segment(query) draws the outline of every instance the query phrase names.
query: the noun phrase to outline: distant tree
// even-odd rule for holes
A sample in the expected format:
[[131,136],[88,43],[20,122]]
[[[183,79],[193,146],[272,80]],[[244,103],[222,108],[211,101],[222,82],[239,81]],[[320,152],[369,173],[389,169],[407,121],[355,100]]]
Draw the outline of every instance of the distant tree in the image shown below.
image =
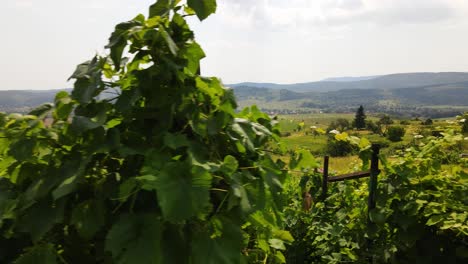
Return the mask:
[[429,118],[427,119],[421,123],[423,124],[421,125],[432,125],[433,124],[433,120]]
[[377,120],[377,125],[379,126],[380,134],[385,135],[386,135],[388,129],[388,126],[394,123],[394,121],[387,115],[383,115],[379,120],[378,122]]
[[380,129],[378,125],[374,122],[371,120],[370,120],[366,122],[366,129],[374,133],[380,133]]
[[351,126],[350,122],[347,119],[343,118],[339,118],[331,122],[327,129],[327,131],[330,131],[335,129],[341,131],[341,132],[346,130],[352,127]]
[[362,129],[366,127],[366,123],[365,118],[366,120],[366,115],[365,115],[363,106],[361,105],[358,109],[355,116],[354,123],[355,127],[358,129]]
[[403,127],[399,126],[391,126],[393,127],[389,127],[387,133],[387,137],[390,141],[395,142],[401,141],[405,133],[405,129]]

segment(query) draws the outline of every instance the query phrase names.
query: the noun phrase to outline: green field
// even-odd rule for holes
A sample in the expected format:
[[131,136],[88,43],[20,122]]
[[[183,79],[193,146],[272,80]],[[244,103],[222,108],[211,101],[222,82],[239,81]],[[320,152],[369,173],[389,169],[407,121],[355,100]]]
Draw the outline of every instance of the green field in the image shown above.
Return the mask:
[[[319,135],[312,134],[313,129],[319,128],[326,130],[331,123],[339,118],[344,118],[351,122],[355,115],[351,113],[344,114],[328,113],[321,113],[319,114],[307,114],[285,115],[278,116],[281,131],[283,136],[281,138],[283,144],[288,151],[294,151],[298,149],[305,149],[310,151],[321,163],[323,156],[327,155],[326,148],[329,135],[325,134]],[[348,130],[343,132],[359,137],[365,137],[371,142],[383,145],[382,153],[390,157],[396,153],[399,149],[403,149],[410,146],[414,146],[423,143],[425,138],[432,136],[432,131],[437,131],[449,129],[459,129],[458,124],[452,119],[435,119],[432,125],[423,125],[421,120],[404,120],[409,124],[405,125],[400,124],[401,120],[395,120],[395,125],[401,125],[406,129],[405,134],[400,142],[391,142],[383,136],[367,130]],[[343,173],[359,169],[361,163],[357,155],[352,154],[341,157],[334,157],[330,159],[330,169],[332,173]],[[460,152],[468,152],[468,141],[466,139],[459,144]],[[376,116],[371,116],[366,119],[376,122],[380,119]],[[299,125],[302,121],[304,125],[302,129],[298,130]],[[418,134],[424,137],[419,139]]]

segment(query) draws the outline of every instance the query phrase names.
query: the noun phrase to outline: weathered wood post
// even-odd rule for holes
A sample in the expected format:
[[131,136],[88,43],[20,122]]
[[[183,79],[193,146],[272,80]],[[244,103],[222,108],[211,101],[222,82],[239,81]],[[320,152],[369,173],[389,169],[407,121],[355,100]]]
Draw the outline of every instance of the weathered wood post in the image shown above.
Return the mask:
[[[372,144],[371,168],[370,169],[369,193],[368,200],[368,213],[367,211],[368,229],[375,225],[371,222],[370,215],[370,211],[376,207],[376,196],[378,176],[380,172],[379,167],[379,159],[378,154],[379,156],[380,146],[377,144]],[[372,252],[372,238],[368,236],[367,240],[367,246],[366,251],[367,249],[369,263],[375,263],[375,257]]]
[[368,219],[369,217],[369,212],[376,207],[376,197],[378,174],[380,173],[379,166],[379,159],[378,154],[379,156],[380,146],[377,144],[372,144],[372,152],[371,161],[370,176],[369,187],[368,208]]
[[324,200],[326,199],[328,188],[328,174],[329,160],[329,156],[325,156],[324,159],[323,175],[322,182],[322,192],[321,199]]

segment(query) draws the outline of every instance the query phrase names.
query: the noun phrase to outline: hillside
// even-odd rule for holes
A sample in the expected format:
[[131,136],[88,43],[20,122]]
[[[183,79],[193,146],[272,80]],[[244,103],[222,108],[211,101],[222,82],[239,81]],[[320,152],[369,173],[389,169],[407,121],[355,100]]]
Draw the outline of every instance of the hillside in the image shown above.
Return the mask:
[[11,90],[1,91],[0,89],[0,112],[18,112],[23,113],[28,111],[32,108],[46,102],[53,102],[55,94],[62,90]]
[[[323,81],[297,84],[247,83],[228,85],[233,88],[240,108],[255,104],[265,111],[272,113],[343,112],[353,112],[360,105],[365,106],[366,110],[372,112],[382,112],[396,115],[438,117],[452,116],[468,109],[468,73],[411,73],[361,77],[348,77],[330,78],[338,81]],[[58,90],[37,91],[29,90],[27,91],[0,91],[0,111],[13,112],[27,112],[33,107],[46,102],[52,102],[55,94]]]
[[443,72],[441,73],[403,73],[378,76],[374,78],[364,77],[345,77],[345,79],[336,78],[326,79],[323,81],[302,83],[290,84],[258,83],[248,83],[230,84],[229,87],[236,87],[243,86],[258,87],[274,89],[286,89],[297,92],[322,92],[335,91],[349,89],[393,89],[415,87],[434,85],[468,82],[468,72]]
[[[364,105],[367,110],[374,112],[383,112],[396,115],[438,117],[452,116],[468,109],[468,73],[408,73],[406,74],[395,74],[380,76],[370,79],[353,81],[347,77],[338,82],[323,81],[319,82],[286,85],[256,84],[232,85],[241,107],[256,103],[264,110],[275,113],[320,112],[352,112],[360,105]],[[351,81],[344,82],[346,78]],[[262,89],[260,85],[266,85]]]

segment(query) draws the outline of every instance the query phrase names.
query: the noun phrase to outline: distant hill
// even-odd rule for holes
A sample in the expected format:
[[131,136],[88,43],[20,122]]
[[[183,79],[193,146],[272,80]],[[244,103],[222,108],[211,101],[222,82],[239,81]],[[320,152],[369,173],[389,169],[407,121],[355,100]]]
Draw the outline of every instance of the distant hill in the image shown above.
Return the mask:
[[[396,115],[438,117],[452,116],[468,110],[468,73],[458,72],[446,72],[444,73],[404,73],[379,76],[355,77],[343,77],[327,79],[332,81],[326,81],[292,84],[258,83],[244,83],[229,85],[227,86],[232,87],[240,108],[254,104],[258,105],[262,109],[270,113],[329,112],[354,112],[359,105],[363,105],[368,112],[383,112]],[[0,91],[0,111],[26,113],[34,107],[46,102],[53,102],[54,97],[58,90],[37,91],[33,90],[13,91]]]
[[5,91],[0,90],[0,111],[9,112],[15,112],[24,113],[37,106],[47,102],[53,102],[55,97],[56,93],[62,90],[69,90],[67,89],[61,89],[57,90],[3,90]]
[[285,89],[297,92],[322,92],[335,91],[349,89],[391,89],[415,87],[424,86],[445,84],[465,82],[468,81],[468,72],[452,72],[428,73],[402,73],[378,76],[374,78],[359,80],[359,78],[370,78],[368,77],[346,77],[349,78],[356,78],[356,81],[323,81],[302,83],[290,84],[258,83],[250,83],[230,84],[229,87],[248,86],[261,88],[280,89]]
[[358,81],[374,79],[381,76],[382,75],[378,75],[374,76],[368,76],[350,77],[349,76],[343,77],[335,77],[327,78],[320,81],[322,82],[347,82]]
[[274,113],[319,112],[352,112],[360,105],[364,105],[368,111],[377,112],[383,112],[396,115],[438,117],[452,116],[468,110],[468,73],[447,72],[449,73],[408,73],[377,76],[375,78],[365,77],[361,80],[343,79],[339,81],[325,81],[285,85],[264,83],[260,84],[250,83],[243,83],[243,85],[231,85],[241,107],[253,104],[257,105],[264,110]]
[[284,89],[275,89],[261,88],[246,86],[239,86],[234,89],[237,101],[240,101],[252,99],[256,99],[268,101],[282,101],[300,99],[304,97],[304,94]]

